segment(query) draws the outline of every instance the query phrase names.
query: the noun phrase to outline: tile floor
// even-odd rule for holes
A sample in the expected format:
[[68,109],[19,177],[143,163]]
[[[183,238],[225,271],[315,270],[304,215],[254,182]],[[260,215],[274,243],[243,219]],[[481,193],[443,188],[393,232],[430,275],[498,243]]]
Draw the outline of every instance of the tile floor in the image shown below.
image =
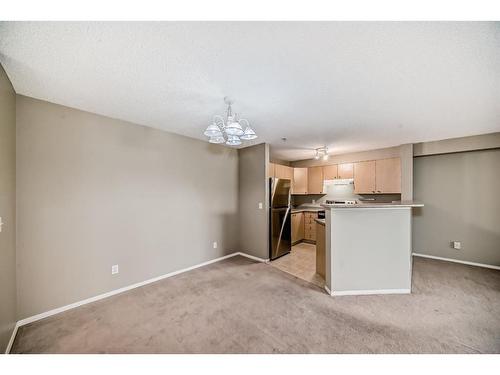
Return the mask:
[[306,243],[300,243],[292,247],[291,253],[286,255],[271,262],[269,264],[283,271],[293,275],[299,278],[323,288],[324,286],[324,279],[316,273],[316,249],[315,245]]

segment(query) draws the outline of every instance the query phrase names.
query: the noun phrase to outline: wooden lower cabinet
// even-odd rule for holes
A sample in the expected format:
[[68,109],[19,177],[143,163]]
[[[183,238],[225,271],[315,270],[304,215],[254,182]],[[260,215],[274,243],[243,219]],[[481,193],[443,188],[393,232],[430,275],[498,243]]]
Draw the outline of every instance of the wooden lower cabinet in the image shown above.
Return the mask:
[[311,243],[315,243],[316,239],[316,225],[315,218],[317,218],[317,212],[297,212],[291,214],[292,238],[292,244],[295,244],[301,241],[303,241]]
[[291,215],[291,219],[292,233],[291,235],[292,239],[292,244],[294,244],[304,239],[304,216],[303,212],[300,212],[296,213],[292,213]]
[[316,225],[315,218],[317,218],[317,213],[315,212],[304,212],[304,239],[308,241],[309,242],[311,242],[315,243],[316,239]]
[[316,271],[321,277],[325,278],[326,268],[326,246],[325,229],[325,225],[316,222],[316,233],[317,237],[316,242]]

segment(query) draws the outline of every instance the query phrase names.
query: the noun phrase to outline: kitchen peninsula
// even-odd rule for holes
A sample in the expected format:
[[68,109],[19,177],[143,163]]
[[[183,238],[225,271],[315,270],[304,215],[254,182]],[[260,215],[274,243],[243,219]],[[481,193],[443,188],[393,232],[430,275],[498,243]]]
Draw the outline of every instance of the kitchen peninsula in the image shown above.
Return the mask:
[[410,201],[400,201],[389,203],[362,203],[354,205],[324,204],[326,221],[325,230],[325,288],[330,295],[401,294],[411,292],[411,212],[413,207],[423,207],[423,204]]

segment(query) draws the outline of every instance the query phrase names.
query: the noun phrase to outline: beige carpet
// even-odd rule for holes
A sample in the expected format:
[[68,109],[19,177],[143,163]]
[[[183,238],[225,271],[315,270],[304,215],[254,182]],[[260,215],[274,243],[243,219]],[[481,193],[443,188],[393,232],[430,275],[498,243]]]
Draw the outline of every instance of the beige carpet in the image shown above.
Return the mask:
[[57,315],[20,328],[13,347],[13,353],[482,353],[500,353],[500,271],[491,270],[425,259],[415,258],[413,272],[413,295],[333,297],[326,295],[322,289],[266,264],[256,263],[238,256]]

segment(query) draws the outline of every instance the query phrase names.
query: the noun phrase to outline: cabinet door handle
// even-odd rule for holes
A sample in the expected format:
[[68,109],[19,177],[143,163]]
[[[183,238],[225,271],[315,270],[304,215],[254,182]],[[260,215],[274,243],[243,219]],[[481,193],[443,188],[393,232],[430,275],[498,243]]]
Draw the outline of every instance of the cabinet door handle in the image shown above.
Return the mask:
[[373,193],[375,193],[374,189],[372,192]]

